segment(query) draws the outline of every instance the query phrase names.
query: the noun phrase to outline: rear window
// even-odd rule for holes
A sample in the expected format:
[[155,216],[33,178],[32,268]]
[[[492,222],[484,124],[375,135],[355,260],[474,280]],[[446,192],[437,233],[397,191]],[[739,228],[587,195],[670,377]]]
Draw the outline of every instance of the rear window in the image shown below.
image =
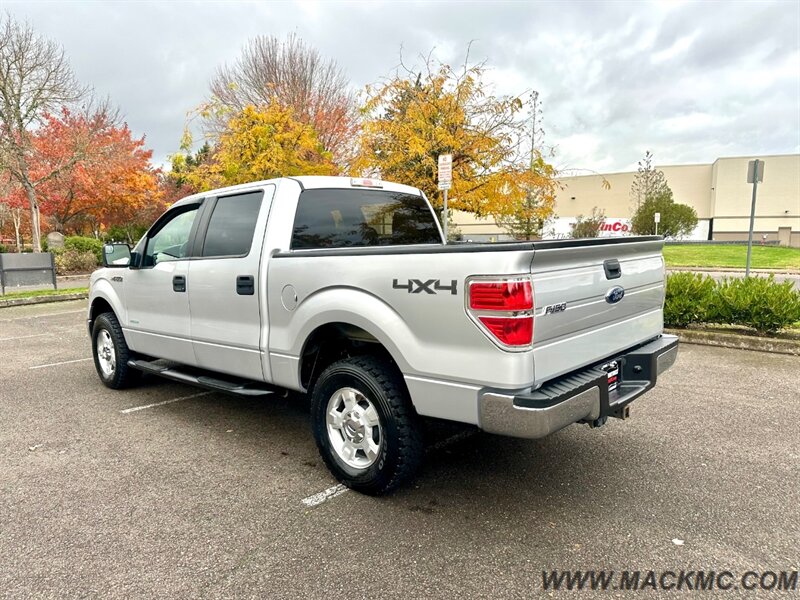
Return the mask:
[[441,244],[441,238],[433,215],[422,197],[398,192],[345,189],[318,189],[303,191],[299,197],[293,232],[292,249],[306,249],[426,244]]
[[259,213],[263,195],[263,191],[259,191],[218,198],[210,219],[202,253],[202,257],[229,256],[243,256],[248,254],[253,240],[256,221]]

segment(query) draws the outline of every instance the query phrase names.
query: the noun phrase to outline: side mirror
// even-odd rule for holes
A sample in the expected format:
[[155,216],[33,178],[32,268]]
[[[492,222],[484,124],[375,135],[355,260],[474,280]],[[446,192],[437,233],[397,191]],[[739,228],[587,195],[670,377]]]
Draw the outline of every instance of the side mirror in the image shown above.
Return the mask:
[[114,243],[112,244],[105,244],[103,248],[103,266],[111,268],[125,268],[131,265],[131,250],[129,244]]

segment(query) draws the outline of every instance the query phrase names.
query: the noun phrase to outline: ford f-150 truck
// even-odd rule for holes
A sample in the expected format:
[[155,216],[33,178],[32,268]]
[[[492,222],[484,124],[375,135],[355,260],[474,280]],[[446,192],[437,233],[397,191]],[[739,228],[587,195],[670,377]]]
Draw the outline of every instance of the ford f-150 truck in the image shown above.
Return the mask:
[[326,464],[340,482],[364,493],[382,494],[410,480],[423,456],[421,416],[473,424],[489,433],[537,439],[576,422],[598,427],[609,417],[627,418],[631,401],[654,386],[660,374],[676,361],[677,338],[663,334],[664,264],[660,237],[634,237],[479,244],[446,244],[432,207],[419,189],[378,180],[331,177],[288,177],[215,190],[182,199],[164,213],[133,249],[121,243],[104,247],[104,267],[92,274],[88,323],[96,369],[103,384],[114,389],[130,386],[144,372],[227,393],[253,397],[293,391],[310,394],[313,437]]

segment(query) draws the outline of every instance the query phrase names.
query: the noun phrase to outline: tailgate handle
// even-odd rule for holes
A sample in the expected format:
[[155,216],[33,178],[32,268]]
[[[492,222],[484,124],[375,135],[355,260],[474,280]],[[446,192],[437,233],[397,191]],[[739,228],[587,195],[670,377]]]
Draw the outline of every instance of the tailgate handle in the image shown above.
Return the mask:
[[609,259],[605,260],[603,264],[606,277],[608,280],[615,279],[621,277],[621,267],[619,261],[616,259]]
[[236,290],[238,295],[254,295],[254,276],[250,275],[241,275],[237,276],[236,283]]

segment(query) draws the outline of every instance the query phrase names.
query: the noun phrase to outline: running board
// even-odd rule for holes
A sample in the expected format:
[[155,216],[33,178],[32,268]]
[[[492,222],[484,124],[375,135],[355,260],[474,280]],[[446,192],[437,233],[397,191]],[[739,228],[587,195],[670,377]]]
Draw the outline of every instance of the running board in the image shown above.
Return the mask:
[[215,391],[246,397],[262,397],[272,395],[280,391],[263,383],[255,381],[233,377],[226,379],[221,379],[217,376],[211,376],[199,369],[180,365],[176,363],[164,364],[160,361],[133,360],[128,360],[128,366],[141,371],[175,381],[192,385]]

